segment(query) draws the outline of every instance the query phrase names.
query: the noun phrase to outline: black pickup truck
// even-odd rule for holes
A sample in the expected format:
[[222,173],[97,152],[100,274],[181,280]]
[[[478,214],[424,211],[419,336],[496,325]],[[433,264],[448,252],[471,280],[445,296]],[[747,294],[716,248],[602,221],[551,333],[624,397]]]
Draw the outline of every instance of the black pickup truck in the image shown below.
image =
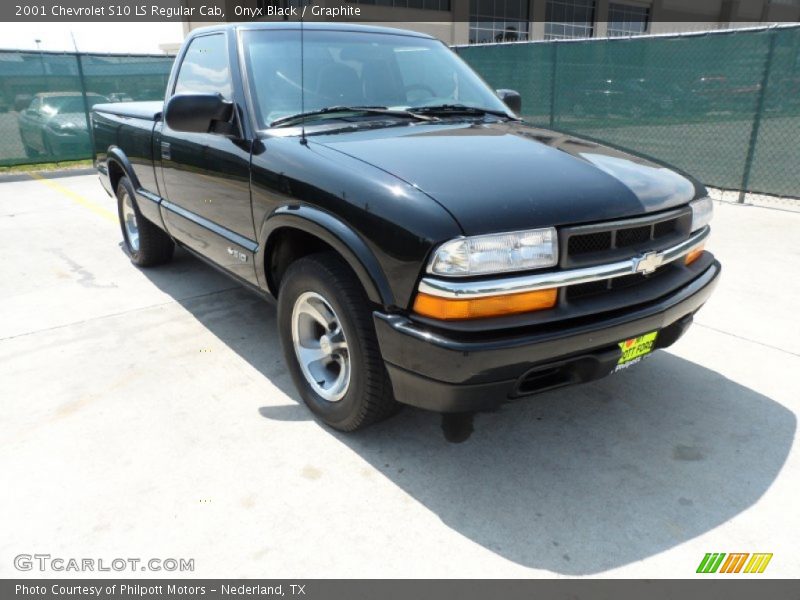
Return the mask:
[[656,349],[669,346],[682,335],[715,286],[721,266],[705,248],[713,205],[701,183],[662,164],[566,134],[529,125],[518,118],[521,96],[510,90],[493,91],[444,44],[426,35],[389,28],[336,24],[261,23],[219,26],[193,31],[176,59],[163,102],[129,102],[96,105],[91,115],[101,184],[117,199],[124,242],[133,263],[145,268],[170,261],[176,243],[263,295],[277,299],[279,333],[287,364],[303,399],[319,418],[334,428],[351,431],[388,416],[404,403],[444,413],[471,413],[549,389],[596,379],[634,364]]

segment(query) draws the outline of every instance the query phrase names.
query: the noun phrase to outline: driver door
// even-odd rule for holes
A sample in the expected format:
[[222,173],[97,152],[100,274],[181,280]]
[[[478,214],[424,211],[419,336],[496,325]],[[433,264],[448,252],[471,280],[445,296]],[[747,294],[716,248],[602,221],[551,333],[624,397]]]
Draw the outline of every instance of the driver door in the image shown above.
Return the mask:
[[[249,282],[256,283],[253,261],[257,246],[250,202],[250,143],[234,136],[214,133],[195,133],[174,131],[164,122],[156,152],[160,154],[165,200],[162,204],[165,223],[170,233],[188,247]],[[226,32],[196,36],[184,52],[172,93],[218,93],[228,100],[234,100]]]

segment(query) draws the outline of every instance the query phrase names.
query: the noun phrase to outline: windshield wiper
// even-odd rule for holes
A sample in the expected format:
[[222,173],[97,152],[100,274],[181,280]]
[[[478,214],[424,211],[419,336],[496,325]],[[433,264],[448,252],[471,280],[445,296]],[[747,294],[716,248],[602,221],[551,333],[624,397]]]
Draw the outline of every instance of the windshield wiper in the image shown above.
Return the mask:
[[484,115],[488,114],[514,120],[521,120],[513,117],[504,111],[486,108],[469,106],[461,104],[442,104],[438,105],[411,107],[405,109],[409,112],[417,114],[450,115]]
[[287,125],[303,119],[307,117],[312,117],[324,115],[333,115],[339,113],[352,113],[356,115],[380,115],[410,118],[425,121],[435,121],[435,117],[426,116],[421,114],[417,114],[409,110],[396,110],[381,106],[332,106],[317,110],[304,112],[282,117],[271,122],[270,127]]

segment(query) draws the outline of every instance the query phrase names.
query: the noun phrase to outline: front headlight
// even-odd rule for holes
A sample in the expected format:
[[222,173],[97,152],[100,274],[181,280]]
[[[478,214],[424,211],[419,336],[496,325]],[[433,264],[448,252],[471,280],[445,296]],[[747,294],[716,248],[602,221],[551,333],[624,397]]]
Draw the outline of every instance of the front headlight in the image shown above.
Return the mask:
[[543,268],[555,266],[558,261],[557,231],[553,227],[523,231],[460,238],[442,244],[435,252],[428,266],[428,273],[449,276],[471,276]]
[[689,205],[692,211],[692,220],[691,231],[694,232],[704,227],[709,224],[713,216],[713,203],[710,197],[705,197],[692,201]]

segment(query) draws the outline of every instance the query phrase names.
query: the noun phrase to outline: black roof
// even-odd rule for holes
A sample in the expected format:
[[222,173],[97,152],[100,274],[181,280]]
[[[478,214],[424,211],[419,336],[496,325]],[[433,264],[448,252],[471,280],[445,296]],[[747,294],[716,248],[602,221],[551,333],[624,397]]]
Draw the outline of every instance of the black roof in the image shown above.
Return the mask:
[[[376,33],[401,35],[431,39],[435,39],[431,35],[405,29],[350,23],[307,21],[302,24],[302,28],[307,31],[341,31],[367,33]],[[255,21],[251,22],[240,22],[215,25],[193,29],[190,36],[217,31],[255,29],[284,30],[300,30],[301,26],[299,21]]]

